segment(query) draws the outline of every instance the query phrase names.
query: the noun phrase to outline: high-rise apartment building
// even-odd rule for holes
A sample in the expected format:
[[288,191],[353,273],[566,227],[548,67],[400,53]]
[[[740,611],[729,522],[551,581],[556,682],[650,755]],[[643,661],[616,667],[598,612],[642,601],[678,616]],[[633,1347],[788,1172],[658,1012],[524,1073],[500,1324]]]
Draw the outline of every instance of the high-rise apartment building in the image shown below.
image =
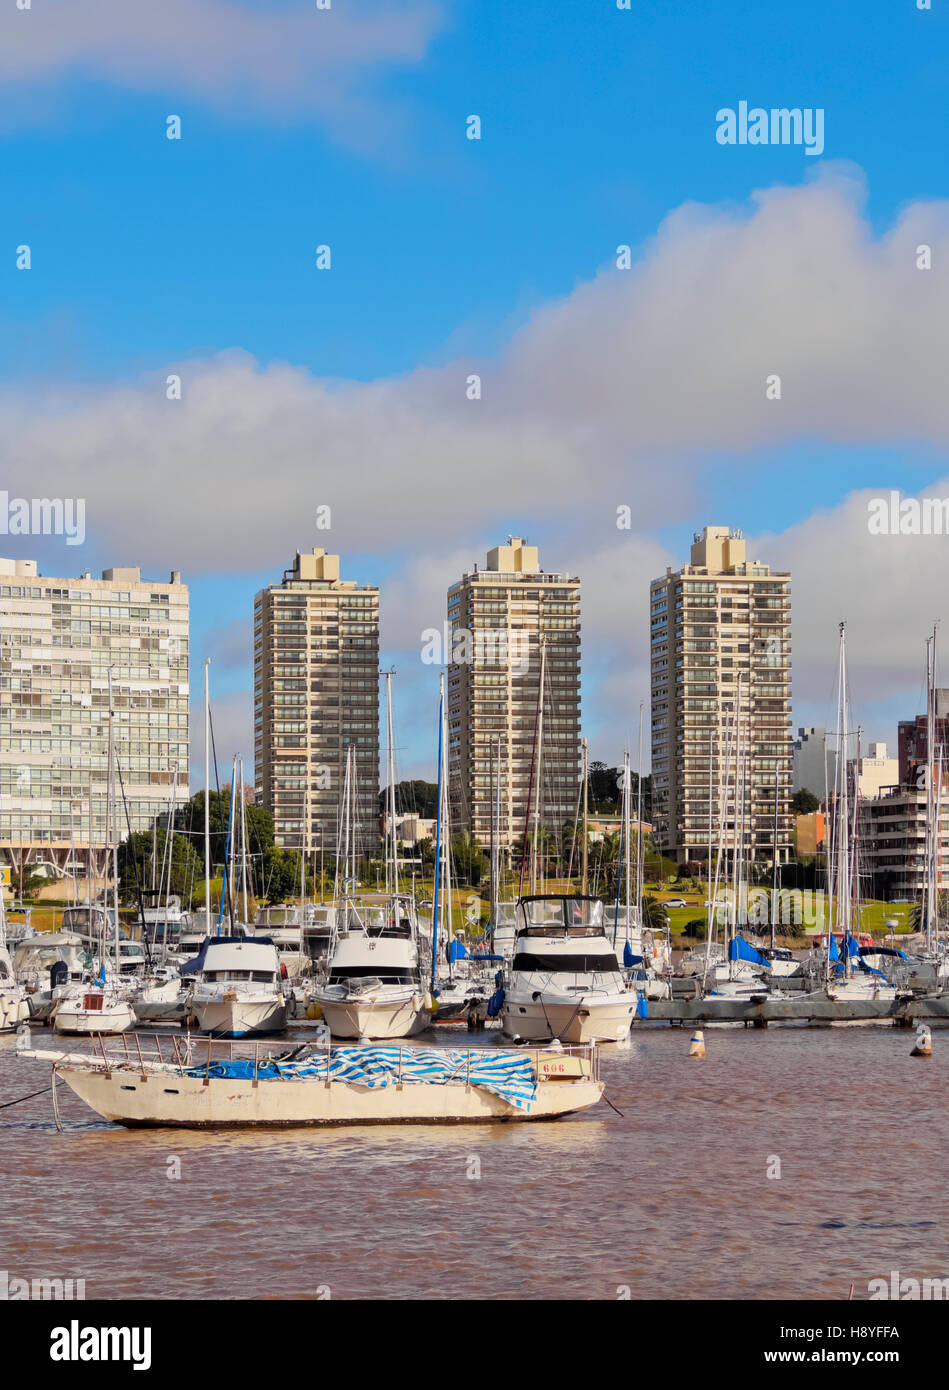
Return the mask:
[[[166,813],[175,781],[177,802],[188,800],[189,736],[189,593],[176,571],[166,584],[142,579],[139,568],[106,569],[98,580],[87,572],[77,579],[40,576],[35,560],[0,561],[0,862],[60,876],[92,866],[97,875],[103,872],[106,837],[107,764],[109,735],[109,681],[111,672],[117,794],[123,790],[132,830],[149,829],[154,817]],[[119,838],[126,836],[125,811],[119,800]]]
[[255,605],[255,773],[263,805],[273,813],[276,841],[283,847],[336,853],[342,792],[348,748],[356,752],[355,818],[360,852],[374,852],[379,840],[379,588],[341,579],[339,557],[316,548],[310,553],[297,553],[292,569],[285,571],[282,582],[257,594]]
[[[661,851],[681,862],[708,858],[710,791],[712,800],[713,864],[717,849],[721,789],[726,771],[726,731],[737,727],[739,735],[731,760],[726,807],[725,852],[730,861],[740,840],[746,860],[771,861],[776,812],[778,860],[789,858],[791,837],[790,644],[790,576],[746,557],[742,533],[708,526],[695,535],[689,563],[650,585],[653,817]],[[743,784],[736,817],[736,779]]]
[[576,814],[580,750],[580,579],[540,569],[537,549],[516,536],[510,539],[488,553],[486,570],[476,567],[448,590],[448,618],[452,644],[447,677],[448,761],[454,829],[467,829],[486,846],[490,841],[493,807],[491,792],[500,744],[500,843],[507,848],[523,841],[534,758],[542,643],[545,670],[539,766],[533,767],[534,801],[542,828],[558,837],[561,825]]
[[[928,718],[926,714],[920,714],[911,720],[900,721],[898,725],[898,778],[900,786],[909,787],[926,784],[918,780],[928,761]],[[938,687],[932,691],[932,700],[934,723],[934,745],[932,763],[935,770],[941,753],[944,765],[949,767],[949,689]]]

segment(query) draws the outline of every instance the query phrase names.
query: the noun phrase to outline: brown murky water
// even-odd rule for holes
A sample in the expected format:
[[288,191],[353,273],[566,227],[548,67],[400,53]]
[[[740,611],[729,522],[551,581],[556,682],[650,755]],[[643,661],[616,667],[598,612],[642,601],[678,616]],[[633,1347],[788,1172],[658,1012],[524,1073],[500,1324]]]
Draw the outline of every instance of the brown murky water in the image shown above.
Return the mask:
[[[949,1033],[935,1033],[932,1059],[911,1059],[912,1034],[887,1028],[706,1030],[707,1060],[688,1060],[688,1032],[640,1024],[627,1048],[604,1048],[602,1071],[619,1117],[604,1104],[585,1115],[543,1124],[305,1130],[275,1134],[127,1131],[101,1122],[63,1087],[64,1134],[53,1128],[49,1094],[0,1112],[5,1197],[0,1210],[0,1266],[16,1277],[84,1277],[89,1298],[306,1298],[327,1286],[333,1298],[615,1299],[626,1286],[632,1298],[848,1298],[866,1298],[868,1281],[898,1269],[903,1277],[949,1277]],[[49,1079],[46,1066],[17,1057],[8,1038],[0,1041],[0,1101],[28,1093]],[[465,1031],[440,1030],[439,1042],[466,1045]],[[181,1179],[168,1178],[172,1156],[180,1158]]]

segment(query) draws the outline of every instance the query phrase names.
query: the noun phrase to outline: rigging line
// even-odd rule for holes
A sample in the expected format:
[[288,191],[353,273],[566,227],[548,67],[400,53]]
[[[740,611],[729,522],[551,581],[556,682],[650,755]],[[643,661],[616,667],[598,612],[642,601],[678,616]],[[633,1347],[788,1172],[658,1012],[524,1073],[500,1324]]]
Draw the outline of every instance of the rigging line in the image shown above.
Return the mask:
[[[211,744],[215,775],[215,782],[218,799],[218,807],[219,811],[221,794],[216,749],[213,726],[213,718],[209,705],[208,712],[208,723],[211,736]],[[231,894],[230,876],[228,872],[228,866],[226,862],[223,867],[223,885],[227,887],[228,907],[232,932],[234,931],[234,909]],[[209,875],[211,866],[205,866]],[[209,795],[205,790],[205,796]]]
[[151,951],[145,922],[141,883],[139,879],[137,858],[122,774],[120,759],[116,748],[115,753],[115,762],[118,775],[128,833],[128,842],[131,849],[142,936],[145,947],[148,969],[152,970],[152,962]]
[[51,1084],[47,1086],[27,1095],[20,1097],[17,1099],[0,1104],[0,1110],[8,1107],[22,1103],[25,1101],[45,1093],[53,1089]]

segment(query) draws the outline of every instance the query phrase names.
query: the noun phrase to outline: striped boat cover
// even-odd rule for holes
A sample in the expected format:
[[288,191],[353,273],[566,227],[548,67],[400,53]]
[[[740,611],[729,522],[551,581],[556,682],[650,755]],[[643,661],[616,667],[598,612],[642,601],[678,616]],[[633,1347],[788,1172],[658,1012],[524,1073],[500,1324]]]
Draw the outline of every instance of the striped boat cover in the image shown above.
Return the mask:
[[[333,1047],[328,1056],[318,1054],[297,1062],[280,1062],[270,1059],[260,1064],[256,1075],[261,1079],[327,1079],[327,1068],[330,1080],[382,1089],[400,1079],[405,1083],[439,1084],[468,1082],[491,1093],[518,1109],[528,1109],[538,1093],[531,1055],[483,1050],[466,1051],[430,1048],[402,1049],[400,1074],[400,1048],[387,1046]],[[212,1077],[251,1078],[254,1073],[252,1060],[242,1059],[213,1062],[208,1070]],[[205,1067],[190,1068],[190,1074],[205,1076]]]

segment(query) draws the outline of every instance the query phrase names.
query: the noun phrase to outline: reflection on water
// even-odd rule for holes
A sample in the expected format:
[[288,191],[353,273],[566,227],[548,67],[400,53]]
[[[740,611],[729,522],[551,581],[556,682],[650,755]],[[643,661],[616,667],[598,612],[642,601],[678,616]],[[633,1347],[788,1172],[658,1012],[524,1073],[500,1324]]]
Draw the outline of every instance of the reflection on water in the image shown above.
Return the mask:
[[[48,1093],[0,1112],[7,1181],[0,1221],[4,1266],[17,1276],[86,1278],[88,1297],[313,1297],[326,1285],[334,1297],[614,1298],[626,1286],[633,1297],[822,1298],[866,1297],[867,1282],[898,1268],[904,1277],[949,1277],[946,1092],[949,1036],[936,1034],[932,1059],[911,1059],[912,1034],[886,1028],[706,1030],[707,1060],[688,1059],[688,1032],[639,1026],[628,1046],[603,1049],[602,1072],[618,1115],[604,1105],[585,1115],[546,1124],[369,1127],[279,1132],[126,1131],[99,1121],[63,1086],[59,1092],[66,1133],[54,1132]],[[46,1067],[11,1055],[13,1039],[0,1039],[0,1102],[35,1091],[49,1079]],[[439,1030],[438,1042],[466,1046],[464,1031]]]

